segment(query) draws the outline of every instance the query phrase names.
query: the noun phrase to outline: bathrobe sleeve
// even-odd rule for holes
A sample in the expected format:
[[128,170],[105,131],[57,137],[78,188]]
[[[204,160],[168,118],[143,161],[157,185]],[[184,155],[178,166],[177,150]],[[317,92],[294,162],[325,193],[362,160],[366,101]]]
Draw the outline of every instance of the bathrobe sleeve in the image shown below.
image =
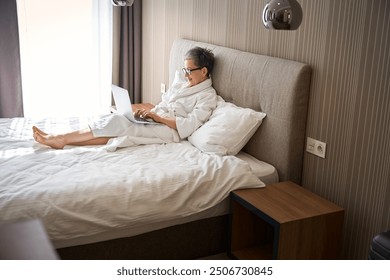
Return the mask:
[[[195,104],[193,105],[193,109],[191,112],[184,116],[180,114],[176,114],[176,124],[178,133],[181,139],[184,139],[188,137],[196,130],[207,121],[216,107],[217,103],[217,97],[215,89],[211,87],[196,94]],[[195,102],[192,100],[188,100],[188,102]]]
[[208,79],[192,87],[188,87],[188,81],[183,78],[180,72],[176,72],[174,83],[168,91],[162,95],[162,101],[151,110],[163,117],[175,118],[176,122],[177,131],[179,135],[180,139],[185,139],[208,120],[217,105],[217,95],[215,90],[212,86],[212,80]]

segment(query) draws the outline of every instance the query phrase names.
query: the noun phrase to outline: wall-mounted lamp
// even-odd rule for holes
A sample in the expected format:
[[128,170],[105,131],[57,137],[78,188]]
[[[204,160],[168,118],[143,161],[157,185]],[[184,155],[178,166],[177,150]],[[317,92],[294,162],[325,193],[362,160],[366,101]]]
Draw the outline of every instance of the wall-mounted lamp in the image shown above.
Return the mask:
[[129,6],[133,5],[134,0],[112,0],[112,4],[115,6]]
[[264,8],[262,17],[264,25],[267,29],[292,30],[296,30],[300,25],[302,21],[302,9],[299,3],[295,0],[270,0]]

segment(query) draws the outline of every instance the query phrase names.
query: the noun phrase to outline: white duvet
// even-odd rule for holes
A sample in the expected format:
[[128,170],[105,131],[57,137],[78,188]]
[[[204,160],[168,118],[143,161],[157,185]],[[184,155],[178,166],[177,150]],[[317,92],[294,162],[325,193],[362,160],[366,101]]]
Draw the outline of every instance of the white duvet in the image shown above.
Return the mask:
[[64,132],[84,127],[88,120],[72,119],[48,119],[37,121],[22,118],[0,119],[0,223],[36,218],[41,218],[52,241],[86,237],[107,232],[113,229],[129,228],[133,225],[167,221],[203,211],[219,203],[234,189],[265,186],[251,171],[247,163],[235,157],[229,156],[222,157],[204,154],[187,142],[156,145],[149,145],[120,149],[115,152],[107,152],[101,147],[74,147],[68,146],[63,150],[54,150],[34,142],[31,131],[32,124],[50,132]]

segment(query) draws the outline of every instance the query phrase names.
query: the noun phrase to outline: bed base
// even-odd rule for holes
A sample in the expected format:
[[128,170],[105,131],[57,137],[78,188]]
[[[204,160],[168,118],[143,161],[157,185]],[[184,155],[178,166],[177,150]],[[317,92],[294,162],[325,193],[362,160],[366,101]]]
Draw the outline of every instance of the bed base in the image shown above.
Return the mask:
[[224,215],[173,226],[159,230],[131,237],[116,239],[96,243],[56,249],[61,259],[70,260],[151,260],[196,259],[226,252],[227,246],[229,215]]

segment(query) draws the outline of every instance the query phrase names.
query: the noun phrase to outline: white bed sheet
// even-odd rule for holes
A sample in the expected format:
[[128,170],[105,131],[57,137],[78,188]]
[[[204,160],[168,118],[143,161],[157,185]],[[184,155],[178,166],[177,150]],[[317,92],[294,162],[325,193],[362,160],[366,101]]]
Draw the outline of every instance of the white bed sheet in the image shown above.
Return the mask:
[[[165,228],[198,220],[203,219],[225,215],[229,213],[229,198],[226,198],[216,205],[203,211],[183,217],[153,223],[132,225],[128,227],[116,230],[112,230],[93,235],[76,238],[69,240],[59,240],[52,242],[56,248],[60,248],[92,243],[126,237],[130,237]],[[278,182],[279,180],[278,174],[275,167],[265,162],[261,161],[246,153],[241,151],[237,156],[240,159],[248,163],[253,173],[266,185]]]
[[21,118],[0,120],[0,222],[10,222],[39,217],[43,222],[49,235],[56,247],[68,246],[72,240],[86,240],[90,237],[108,235],[111,231],[120,232],[135,228],[140,233],[150,225],[161,225],[189,217],[197,213],[201,216],[224,200],[232,190],[242,188],[263,187],[264,183],[253,174],[248,163],[232,156],[223,157],[203,154],[187,141],[178,144],[150,145],[121,149],[113,153],[105,151],[102,147],[74,147],[68,146],[63,150],[54,150],[34,142],[31,131],[32,124],[45,130],[57,133],[86,127],[87,120],[74,118],[36,120]]
[[250,167],[253,173],[266,185],[278,182],[279,180],[278,172],[274,166],[268,163],[259,160],[249,154],[246,153],[242,151],[241,151],[235,156],[242,160],[246,162]]

